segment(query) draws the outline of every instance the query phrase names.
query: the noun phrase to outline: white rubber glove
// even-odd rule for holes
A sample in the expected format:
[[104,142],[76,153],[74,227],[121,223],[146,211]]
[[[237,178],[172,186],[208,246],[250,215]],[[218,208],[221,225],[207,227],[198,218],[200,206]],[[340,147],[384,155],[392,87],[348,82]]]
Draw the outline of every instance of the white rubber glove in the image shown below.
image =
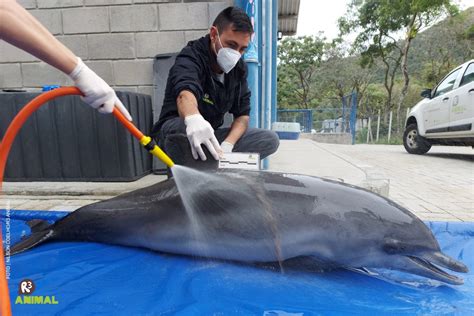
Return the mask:
[[116,95],[113,89],[100,77],[86,65],[83,62],[79,57],[78,59],[78,63],[74,70],[68,75],[74,82],[76,86],[85,96],[81,98],[92,107],[96,109],[101,113],[111,113],[115,105],[127,119],[131,121],[132,119],[130,114]]
[[221,146],[222,152],[225,153],[229,153],[233,151],[233,149],[234,145],[232,143],[225,141],[223,141],[220,146]]
[[187,137],[190,143],[192,151],[193,158],[196,159],[201,158],[204,162],[207,158],[201,146],[202,145],[206,146],[213,157],[217,160],[219,159],[219,153],[223,152],[214,134],[214,130],[209,122],[204,119],[201,114],[188,115],[184,120],[186,128]]

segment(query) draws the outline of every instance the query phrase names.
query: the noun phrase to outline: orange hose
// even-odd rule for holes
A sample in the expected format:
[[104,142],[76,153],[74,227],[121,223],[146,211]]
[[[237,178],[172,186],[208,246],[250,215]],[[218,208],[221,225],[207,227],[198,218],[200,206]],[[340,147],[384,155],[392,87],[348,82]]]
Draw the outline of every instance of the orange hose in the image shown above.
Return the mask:
[[[6,273],[6,269],[4,256],[3,245],[0,248],[0,257],[1,255],[0,262],[0,316],[11,316],[11,308],[9,294],[7,278]],[[0,226],[0,238],[2,238],[2,231]]]
[[[2,188],[4,172],[9,152],[16,136],[20,129],[31,114],[39,108],[43,104],[59,96],[68,95],[81,95],[81,92],[76,87],[67,87],[65,88],[57,89],[40,95],[27,104],[16,116],[11,123],[5,133],[0,146],[0,192]],[[11,316],[11,305],[9,296],[8,283],[6,276],[6,270],[3,246],[0,249],[0,305],[0,314],[3,316]],[[2,235],[0,230],[0,237],[3,241]]]
[[32,113],[44,104],[53,99],[60,96],[71,95],[82,95],[79,89],[72,87],[66,87],[62,88],[59,88],[42,94],[32,100],[24,107],[23,107],[10,124],[4,135],[0,148],[0,191],[2,186],[5,168],[9,152],[16,136],[23,125]]
[[131,122],[115,107],[112,113],[128,130],[132,135],[140,141],[144,135],[135,125]]
[[[42,94],[30,101],[15,117],[6,131],[0,146],[0,193],[1,193],[5,167],[7,162],[8,155],[15,138],[21,128],[31,114],[44,104],[51,100],[60,96],[71,95],[82,95],[81,91],[75,87],[62,87]],[[6,277],[6,271],[3,246],[0,249],[0,316],[11,316],[11,305],[9,296],[8,283]],[[116,108],[114,108],[113,115],[128,129],[131,134],[139,140],[144,136],[142,132],[135,127],[134,124],[127,120],[121,112]],[[0,226],[0,240],[4,240],[3,239]]]

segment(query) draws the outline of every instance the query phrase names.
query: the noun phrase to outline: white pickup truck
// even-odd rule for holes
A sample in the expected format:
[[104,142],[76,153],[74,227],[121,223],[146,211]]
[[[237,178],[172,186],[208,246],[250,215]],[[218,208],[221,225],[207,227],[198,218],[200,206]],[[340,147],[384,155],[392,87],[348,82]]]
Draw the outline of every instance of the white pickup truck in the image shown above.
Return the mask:
[[437,144],[463,146],[474,146],[474,60],[471,60],[453,69],[434,89],[426,89],[420,94],[425,98],[412,108],[407,118],[403,140],[405,149],[412,154],[423,154],[429,151],[432,145]]

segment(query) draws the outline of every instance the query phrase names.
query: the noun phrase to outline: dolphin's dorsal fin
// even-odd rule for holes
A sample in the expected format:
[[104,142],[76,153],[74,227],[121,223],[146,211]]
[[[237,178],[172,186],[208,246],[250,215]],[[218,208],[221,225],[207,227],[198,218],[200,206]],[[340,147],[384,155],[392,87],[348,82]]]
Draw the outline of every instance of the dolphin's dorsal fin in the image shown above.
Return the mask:
[[166,137],[165,144],[164,148],[166,153],[168,154],[175,164],[180,165],[186,166],[194,169],[203,170],[217,170],[218,166],[218,162],[214,159],[205,146],[203,146],[204,153],[206,154],[207,160],[205,161],[199,160],[201,159],[196,160],[193,158],[190,145],[186,135],[182,134],[172,134]]

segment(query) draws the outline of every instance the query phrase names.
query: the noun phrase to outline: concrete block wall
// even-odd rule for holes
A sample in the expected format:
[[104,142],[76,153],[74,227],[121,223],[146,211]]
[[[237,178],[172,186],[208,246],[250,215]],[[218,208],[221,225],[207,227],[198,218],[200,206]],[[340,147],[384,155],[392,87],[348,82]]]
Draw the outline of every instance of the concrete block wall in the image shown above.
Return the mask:
[[[116,90],[140,92],[153,95],[153,59],[155,55],[180,51],[188,41],[198,38],[207,33],[210,26],[216,15],[224,8],[234,3],[230,0],[211,1],[175,0],[17,0],[52,33]],[[66,75],[4,41],[0,41],[0,89],[27,88],[38,88],[50,84],[69,85],[73,84]]]

